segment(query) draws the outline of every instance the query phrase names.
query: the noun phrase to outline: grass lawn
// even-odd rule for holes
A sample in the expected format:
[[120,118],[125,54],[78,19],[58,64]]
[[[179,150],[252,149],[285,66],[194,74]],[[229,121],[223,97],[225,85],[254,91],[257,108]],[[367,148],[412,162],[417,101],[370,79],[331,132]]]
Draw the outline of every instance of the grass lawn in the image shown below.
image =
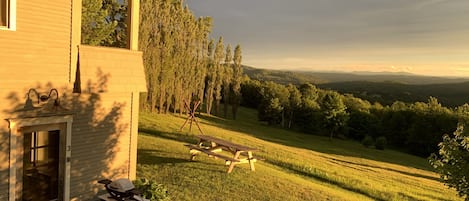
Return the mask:
[[196,143],[197,138],[193,136],[200,133],[195,125],[190,133],[188,124],[182,131],[178,131],[187,117],[176,115],[160,115],[145,113],[140,113],[137,176],[150,179],[167,186],[172,200],[182,201],[187,200],[213,200],[217,201],[242,200],[389,200],[460,200],[455,191],[448,188],[438,181],[438,175],[433,172],[426,159],[390,150],[383,151],[367,148],[356,142],[336,139],[331,142],[328,137],[308,135],[270,127],[256,121],[256,111],[243,108],[239,112],[239,120],[229,120],[201,115],[198,119],[204,133],[240,144],[256,147],[259,151],[253,153],[267,160],[256,162],[256,172],[251,172],[248,164],[237,165],[231,174],[226,173],[227,168],[222,160],[210,158],[202,154],[193,162],[189,162],[190,153],[184,143]]

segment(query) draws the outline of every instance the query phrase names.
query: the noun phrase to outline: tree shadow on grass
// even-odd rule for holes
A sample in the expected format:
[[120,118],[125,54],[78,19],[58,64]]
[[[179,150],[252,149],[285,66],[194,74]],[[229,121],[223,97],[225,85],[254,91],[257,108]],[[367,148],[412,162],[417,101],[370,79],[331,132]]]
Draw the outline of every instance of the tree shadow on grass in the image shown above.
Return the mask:
[[185,143],[195,144],[198,142],[194,136],[192,135],[186,135],[181,133],[177,133],[163,132],[158,130],[146,128],[140,128],[137,130],[141,133],[144,133],[149,135],[165,139],[177,141]]
[[[352,151],[361,145],[357,142],[349,140],[333,139],[332,141],[328,138],[320,135],[316,135],[301,133],[285,129],[279,127],[269,126],[253,119],[246,120],[241,117],[236,120],[228,120],[217,117],[204,115],[199,115],[200,118],[204,120],[204,124],[210,125],[232,131],[245,133],[246,134],[259,139],[287,146],[310,150],[326,154],[330,154],[367,159],[377,161],[400,165],[425,170],[431,170],[430,165],[408,163],[408,161],[398,158],[380,157],[381,154],[369,154],[369,152],[379,152],[381,151],[370,149],[368,150]],[[357,145],[351,145],[355,143]]]
[[328,160],[330,160],[339,165],[349,164],[352,165],[359,166],[363,167],[380,169],[394,172],[414,177],[418,177],[430,180],[439,181],[441,180],[437,177],[434,177],[426,175],[416,173],[412,173],[395,169],[391,168],[382,167],[378,166],[361,163],[357,163],[349,161],[342,160],[334,158],[324,157],[325,158]]
[[190,162],[189,157],[186,159],[170,157],[161,156],[161,152],[156,150],[144,149],[138,149],[138,157],[137,159],[139,164],[153,165],[156,164],[171,164],[182,163],[186,163]]

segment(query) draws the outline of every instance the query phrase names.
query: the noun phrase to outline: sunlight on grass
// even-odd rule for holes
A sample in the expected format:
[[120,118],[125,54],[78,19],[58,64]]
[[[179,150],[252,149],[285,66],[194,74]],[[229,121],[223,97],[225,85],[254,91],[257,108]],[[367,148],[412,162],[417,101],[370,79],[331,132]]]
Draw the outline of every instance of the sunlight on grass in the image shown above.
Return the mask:
[[381,151],[366,148],[356,142],[340,140],[329,141],[327,137],[307,135],[269,127],[255,121],[256,116],[254,110],[242,109],[239,114],[239,120],[226,120],[214,117],[202,116],[200,120],[203,133],[260,149],[254,154],[267,160],[256,163],[256,172],[251,172],[247,164],[237,165],[231,174],[226,173],[227,168],[222,160],[218,160],[201,155],[193,162],[189,162],[189,151],[183,144],[196,142],[195,134],[200,134],[195,126],[190,134],[188,125],[180,132],[180,127],[184,122],[186,116],[140,114],[138,157],[138,177],[145,177],[167,185],[171,196],[176,200],[195,200],[199,199],[210,200],[460,200],[455,191],[450,190],[438,181],[438,175],[431,171],[426,159],[413,156],[390,150]]

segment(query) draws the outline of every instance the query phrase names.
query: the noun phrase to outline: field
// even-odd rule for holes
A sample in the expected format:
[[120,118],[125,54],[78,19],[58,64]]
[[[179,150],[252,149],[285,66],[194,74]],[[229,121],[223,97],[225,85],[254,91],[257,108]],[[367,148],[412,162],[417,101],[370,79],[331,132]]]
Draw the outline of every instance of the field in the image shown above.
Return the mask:
[[141,112],[140,116],[138,154],[137,176],[147,178],[166,185],[172,200],[182,201],[187,200],[213,200],[217,201],[242,200],[406,200],[460,200],[455,191],[448,188],[438,181],[438,175],[433,172],[426,159],[391,150],[380,151],[372,148],[366,148],[357,142],[335,139],[331,141],[326,137],[308,135],[270,127],[256,121],[256,111],[242,108],[239,113],[239,120],[228,120],[210,116],[200,115],[198,119],[205,134],[211,135],[241,144],[258,148],[256,155],[266,159],[256,163],[256,172],[251,172],[247,163],[236,166],[231,174],[226,173],[227,168],[222,160],[210,158],[201,154],[194,163],[188,161],[190,155],[185,143],[196,143],[195,135],[200,133],[194,125],[190,133],[188,125],[180,132],[179,130],[186,116],[153,114]]

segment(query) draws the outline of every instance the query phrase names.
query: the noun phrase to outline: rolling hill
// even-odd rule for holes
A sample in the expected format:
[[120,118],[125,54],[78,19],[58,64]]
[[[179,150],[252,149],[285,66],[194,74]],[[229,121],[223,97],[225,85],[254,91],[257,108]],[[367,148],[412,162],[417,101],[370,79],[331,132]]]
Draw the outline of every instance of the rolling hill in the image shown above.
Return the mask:
[[252,79],[267,81],[272,81],[285,84],[286,83],[301,84],[306,82],[316,84],[321,84],[339,82],[367,81],[370,82],[388,82],[415,85],[440,84],[447,84],[454,83],[469,82],[469,78],[447,77],[424,76],[401,72],[400,73],[386,72],[353,72],[349,73],[341,72],[327,72],[305,71],[272,70],[255,68],[247,66],[243,66],[244,73]]
[[271,81],[282,84],[286,84],[290,83],[295,84],[312,83],[316,85],[320,88],[334,90],[343,93],[349,93],[355,96],[371,102],[378,102],[385,105],[389,105],[396,101],[401,101],[411,103],[419,101],[426,102],[430,96],[436,97],[444,106],[455,107],[469,102],[469,78],[461,78],[433,77],[414,75],[406,73],[373,73],[365,72],[349,73],[327,72],[315,72],[283,71],[259,69],[250,67],[244,67],[245,73],[252,79],[267,81]]
[[337,91],[341,93],[350,93],[357,97],[373,102],[379,102],[382,104],[389,105],[396,101],[401,101],[411,103],[419,101],[422,102],[426,102],[430,96],[436,97],[443,105],[451,107],[459,106],[469,102],[469,82],[442,84],[415,85],[387,82],[376,82],[356,81],[354,82],[342,82],[319,84],[318,87],[325,89],[329,89]]
[[251,172],[248,164],[236,166],[232,173],[228,174],[223,161],[202,155],[194,162],[189,162],[190,152],[183,144],[196,142],[195,134],[199,133],[195,128],[190,133],[187,127],[184,131],[179,130],[186,116],[140,113],[137,172],[137,177],[150,179],[166,186],[172,201],[207,200],[240,201],[263,200],[275,201],[280,200],[298,201],[309,200],[457,200],[461,200],[456,193],[439,182],[437,173],[432,172],[427,159],[414,156],[391,150],[378,150],[371,148],[366,148],[357,142],[341,140],[330,141],[329,138],[293,132],[266,126],[256,120],[256,111],[244,108],[239,111],[238,120],[230,120],[204,115],[200,116],[200,124],[204,133],[237,143],[257,148],[255,155],[266,159],[256,163],[256,172]]

